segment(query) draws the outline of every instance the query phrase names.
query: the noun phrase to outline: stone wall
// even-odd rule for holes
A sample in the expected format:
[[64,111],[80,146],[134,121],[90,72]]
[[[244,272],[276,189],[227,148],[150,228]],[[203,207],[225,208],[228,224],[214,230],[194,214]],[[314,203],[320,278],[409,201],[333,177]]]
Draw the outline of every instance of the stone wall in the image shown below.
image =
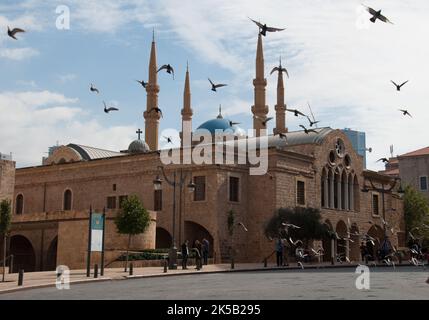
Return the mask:
[[15,182],[15,162],[6,160],[0,160],[0,201],[4,199],[8,199],[12,201],[14,192]]

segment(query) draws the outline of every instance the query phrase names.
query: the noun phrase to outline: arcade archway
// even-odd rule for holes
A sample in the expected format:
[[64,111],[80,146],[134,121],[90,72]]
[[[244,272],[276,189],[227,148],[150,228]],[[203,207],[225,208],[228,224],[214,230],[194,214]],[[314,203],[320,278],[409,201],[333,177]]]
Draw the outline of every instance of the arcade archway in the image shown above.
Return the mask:
[[20,235],[16,235],[11,237],[10,242],[10,252],[14,257],[13,272],[18,272],[21,268],[26,272],[31,272],[35,271],[36,265],[36,259],[35,252],[31,243],[26,237]]
[[170,248],[172,244],[172,237],[169,232],[165,229],[160,227],[157,227],[156,230],[156,237],[155,248],[158,249],[163,249]]
[[184,233],[185,237],[184,239],[189,241],[189,246],[193,246],[195,241],[198,240],[201,242],[204,238],[208,240],[210,244],[209,251],[209,255],[212,256],[213,254],[213,238],[206,228],[194,222],[189,221],[185,221],[184,224]]
[[345,257],[345,256],[349,257],[349,252],[347,252],[348,248],[347,240],[343,240],[348,237],[348,232],[347,227],[344,221],[340,220],[337,224],[336,229],[337,234],[341,238],[336,240],[337,254],[342,256]]
[[47,252],[46,263],[44,269],[48,271],[53,270],[55,270],[57,265],[56,266],[57,260],[57,251],[58,241],[58,237],[55,237],[52,241],[49,247]]

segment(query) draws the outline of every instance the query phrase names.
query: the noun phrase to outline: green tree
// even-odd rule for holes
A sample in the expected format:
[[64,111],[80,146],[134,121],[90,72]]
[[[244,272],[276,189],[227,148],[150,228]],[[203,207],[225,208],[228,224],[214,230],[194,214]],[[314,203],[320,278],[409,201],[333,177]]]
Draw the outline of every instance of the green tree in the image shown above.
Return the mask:
[[6,247],[7,239],[7,235],[10,229],[11,221],[11,204],[9,200],[3,200],[0,204],[0,235],[3,235],[3,245],[4,243],[3,252],[3,265],[2,282],[6,281],[5,280],[6,257],[6,255],[7,245]]
[[148,212],[135,194],[129,197],[129,198],[122,201],[122,210],[118,214],[115,220],[116,227],[119,234],[126,234],[129,236],[128,241],[126,256],[125,272],[127,271],[129,255],[129,250],[132,236],[144,233],[150,225],[151,220],[150,216]]
[[428,228],[425,228],[424,225],[429,225],[429,205],[427,200],[425,196],[416,190],[411,186],[407,185],[405,189],[404,198],[404,215],[406,226],[407,236],[411,230],[413,234],[417,234],[425,238],[429,238],[429,232]]
[[[265,233],[266,237],[271,238],[286,237],[286,236],[302,240],[307,245],[310,240],[320,240],[326,235],[327,231],[326,225],[322,224],[320,210],[313,208],[296,207],[294,208],[282,208],[278,209],[272,218],[268,222],[265,229]],[[289,227],[286,235],[283,223],[293,224],[301,228],[297,229]]]

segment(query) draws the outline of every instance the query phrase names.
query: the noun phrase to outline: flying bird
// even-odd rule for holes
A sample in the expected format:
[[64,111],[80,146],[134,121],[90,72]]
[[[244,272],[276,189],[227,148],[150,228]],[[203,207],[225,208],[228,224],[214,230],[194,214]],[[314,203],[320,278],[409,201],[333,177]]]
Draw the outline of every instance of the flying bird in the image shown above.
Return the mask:
[[10,29],[8,25],[8,30],[7,32],[8,36],[16,40],[19,40],[14,36],[18,33],[23,33],[26,31],[24,30],[19,28],[15,28],[11,30]]
[[299,243],[303,244],[304,243],[300,240],[296,240],[295,243],[290,236],[289,239],[289,240],[291,244],[295,246]]
[[248,18],[252,21],[258,26],[260,30],[260,34],[264,36],[266,36],[266,32],[276,32],[286,30],[283,28],[282,30],[281,28],[269,27],[265,24],[261,24],[261,23],[250,18]]
[[214,84],[210,78],[208,78],[209,81],[212,87],[211,91],[212,89],[212,91],[217,92],[216,88],[217,89],[218,88],[227,86],[227,84]]
[[165,65],[164,65],[159,68],[157,72],[160,72],[162,70],[166,70],[166,72],[173,75],[173,80],[174,78],[174,71],[173,67],[169,64]]
[[389,23],[393,24],[388,18],[381,14],[381,10],[379,10],[377,11],[370,7],[364,5],[364,8],[365,6],[367,10],[372,16],[370,19],[371,22],[375,23],[378,18],[381,22]]
[[270,73],[271,76],[274,72],[278,72],[281,73],[285,72],[288,78],[289,78],[289,76],[288,72],[286,68],[282,67],[281,60],[281,56],[280,58],[280,62],[278,67],[274,67]]
[[311,127],[316,124],[320,122],[321,121],[312,121],[307,115],[307,118],[309,122],[310,127]]
[[404,86],[409,80],[406,81],[399,85],[397,84],[392,80],[391,81],[396,87],[397,91],[400,91],[402,86]]
[[96,92],[98,95],[100,93],[98,89],[91,83],[90,90],[92,92]]
[[229,122],[229,123],[231,127],[235,125],[239,125],[241,123],[230,121]]
[[390,161],[386,158],[381,158],[376,161],[378,162],[382,161],[384,163],[389,163]]
[[119,109],[115,107],[107,107],[106,103],[103,100],[104,108],[104,112],[106,113],[110,113],[112,111],[118,111]]
[[294,229],[299,229],[302,227],[293,224],[287,223],[282,223],[282,225],[286,227],[290,227]]
[[308,129],[304,126],[303,125],[299,125],[304,131],[307,135],[308,134],[311,132],[317,133],[317,131],[313,129]]
[[260,120],[264,127],[266,127],[267,122],[271,121],[273,118],[274,117],[262,118],[258,116],[255,116],[256,119]]
[[164,139],[165,139],[168,141],[166,142],[172,144],[172,137],[165,137],[164,135]]
[[283,134],[284,133],[279,133],[279,137],[282,139],[288,140],[287,139],[287,135]]
[[245,232],[248,232],[248,230],[245,225],[241,222],[239,222],[238,225],[242,227]]
[[286,109],[286,111],[294,113],[294,114],[297,118],[299,115],[306,117],[306,115],[298,110],[294,109]]
[[405,117],[407,115],[411,117],[413,116],[408,112],[409,111],[404,109],[400,109],[398,110],[402,112]]
[[159,115],[160,113],[160,115],[163,119],[163,114],[161,109],[157,107],[154,107],[150,109],[148,113],[151,113],[153,111],[157,112]]
[[135,81],[141,84],[143,88],[147,88],[146,87],[148,83],[143,80],[142,81],[138,80]]

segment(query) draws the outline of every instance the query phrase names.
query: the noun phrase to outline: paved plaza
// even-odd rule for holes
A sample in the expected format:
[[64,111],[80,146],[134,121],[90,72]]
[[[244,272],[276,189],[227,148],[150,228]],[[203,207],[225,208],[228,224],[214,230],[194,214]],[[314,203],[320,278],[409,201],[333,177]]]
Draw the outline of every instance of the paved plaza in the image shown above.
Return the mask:
[[370,275],[370,290],[356,290],[355,281],[358,276],[353,268],[330,268],[320,269],[256,271],[195,274],[165,277],[151,277],[138,279],[118,280],[80,284],[71,284],[70,290],[59,290],[54,287],[35,289],[30,289],[9,293],[0,294],[0,299],[108,299],[151,299],[155,300],[176,299],[192,300],[197,299],[223,300],[246,299],[339,299],[429,299],[429,285],[425,282],[429,275],[429,270],[416,267],[397,267],[396,269],[384,267],[372,267]]

